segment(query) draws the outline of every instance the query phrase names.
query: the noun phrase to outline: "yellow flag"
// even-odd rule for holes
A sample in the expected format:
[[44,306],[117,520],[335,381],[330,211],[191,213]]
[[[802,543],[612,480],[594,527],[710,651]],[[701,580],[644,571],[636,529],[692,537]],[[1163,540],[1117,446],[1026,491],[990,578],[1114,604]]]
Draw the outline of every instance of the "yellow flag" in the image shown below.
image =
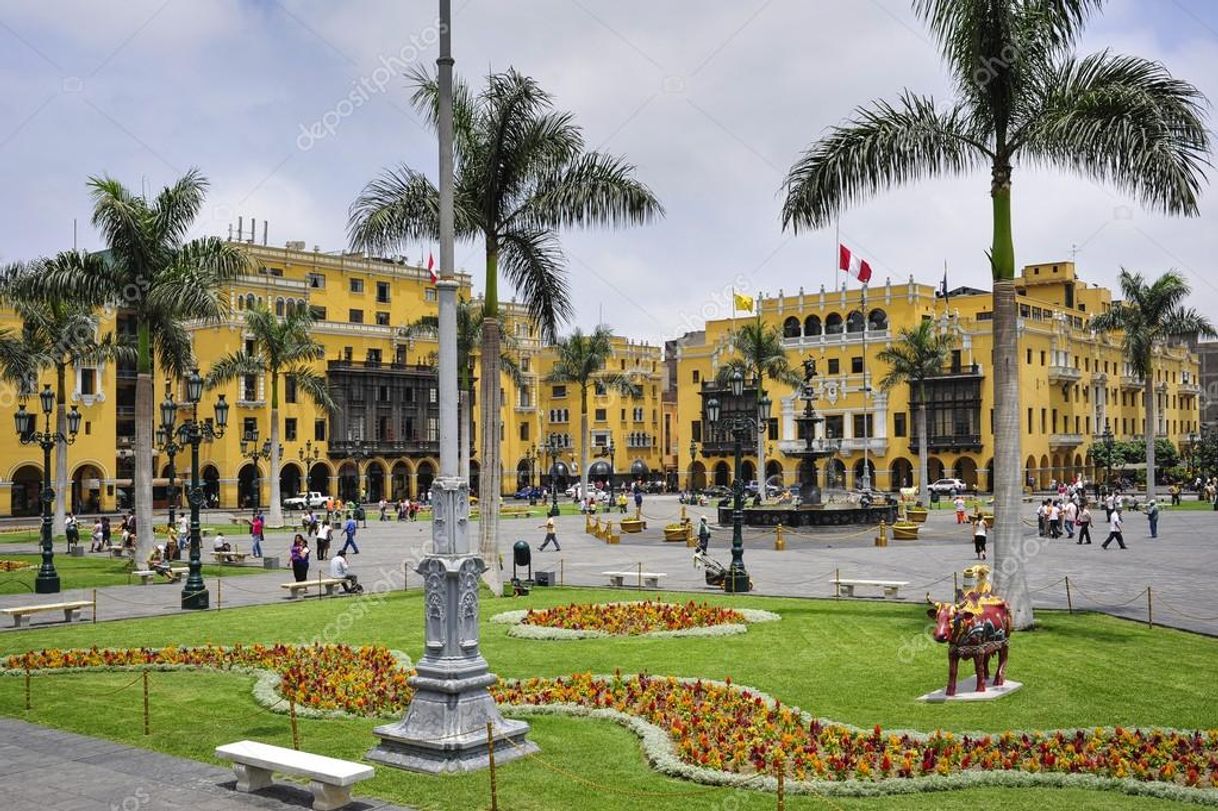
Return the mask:
[[750,312],[754,312],[754,298],[740,293],[733,292],[734,306],[735,309]]

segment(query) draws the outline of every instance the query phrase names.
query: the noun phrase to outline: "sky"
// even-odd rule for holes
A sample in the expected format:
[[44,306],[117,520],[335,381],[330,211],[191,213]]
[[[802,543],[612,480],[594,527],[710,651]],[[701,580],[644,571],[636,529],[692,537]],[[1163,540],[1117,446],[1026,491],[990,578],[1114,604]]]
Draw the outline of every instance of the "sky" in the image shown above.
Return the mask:
[[[584,129],[589,146],[627,158],[667,209],[661,222],[627,229],[562,233],[575,312],[569,327],[606,323],[619,333],[658,343],[730,313],[731,290],[772,294],[837,285],[835,228],[796,235],[781,230],[781,181],[805,148],[862,103],[912,90],[946,100],[952,88],[931,40],[904,0],[454,0],[453,46],[458,74],[471,78],[512,67],[535,78]],[[363,186],[384,168],[403,163],[435,176],[437,143],[411,108],[404,70],[417,64],[433,67],[439,44],[434,0],[129,0],[6,0],[0,4],[0,179],[11,200],[0,220],[0,264],[71,249],[74,219],[79,248],[103,247],[89,223],[88,176],[106,174],[154,192],[197,165],[212,184],[194,234],[226,235],[239,217],[269,222],[269,243],[299,240],[328,252],[344,249],[348,208]],[[1207,182],[1198,218],[1171,218],[1149,211],[1117,190],[1059,172],[1016,166],[1012,196],[1016,259],[1019,265],[1076,259],[1082,280],[1113,287],[1122,266],[1154,276],[1174,267],[1191,280],[1195,307],[1218,313],[1218,200]],[[876,278],[939,284],[946,266],[950,285],[988,288],[989,176],[981,173],[895,188],[845,212],[838,225],[841,240],[871,262]],[[1106,48],[1156,59],[1218,101],[1218,4],[1208,0],[1114,0],[1089,26],[1077,49],[1083,54]],[[481,285],[481,245],[458,244],[456,263]],[[415,261],[435,246],[418,245],[408,253]]]

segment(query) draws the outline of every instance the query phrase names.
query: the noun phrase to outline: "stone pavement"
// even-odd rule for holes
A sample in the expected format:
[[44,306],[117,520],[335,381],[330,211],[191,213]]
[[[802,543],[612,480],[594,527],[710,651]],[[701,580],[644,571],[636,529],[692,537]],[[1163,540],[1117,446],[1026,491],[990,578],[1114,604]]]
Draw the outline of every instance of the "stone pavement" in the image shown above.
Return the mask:
[[[39,726],[10,718],[0,718],[0,794],[3,807],[17,811],[52,809],[56,811],[158,811],[174,809],[197,811],[297,811],[311,807],[312,797],[304,784],[292,784],[279,777],[274,787],[251,794],[236,793],[232,769],[210,765],[116,743]],[[357,799],[348,807],[354,810],[407,811],[374,799]]]
[[[1130,512],[1126,517],[1126,550],[1099,548],[1105,534],[1097,529],[1093,546],[1079,546],[1071,541],[1039,539],[1031,527],[1025,531],[1029,585],[1037,607],[1066,608],[1065,576],[1070,578],[1074,608],[1100,610],[1137,620],[1147,619],[1146,588],[1151,587],[1154,622],[1218,636],[1218,512],[1163,510],[1158,540],[1149,540],[1144,515]],[[955,525],[953,512],[933,511],[917,542],[889,541],[889,547],[873,546],[874,527],[845,528],[813,533],[786,531],[787,550],[773,550],[773,531],[745,530],[745,561],[759,595],[833,597],[833,577],[908,580],[902,599],[921,602],[929,590],[937,600],[950,597],[952,574],[974,563],[970,529]],[[642,509],[650,527],[639,535],[623,534],[621,544],[611,546],[583,533],[583,516],[562,516],[557,522],[561,551],[533,552],[534,570],[553,570],[568,585],[607,586],[606,570],[665,572],[664,588],[710,592],[684,544],[662,541],[662,525],[677,518],[681,508],[674,496],[649,496]],[[386,591],[421,585],[412,567],[430,541],[430,522],[371,522],[356,538],[363,554],[348,558],[367,590]],[[178,585],[118,586],[98,590],[100,621],[138,616],[180,614]],[[215,578],[208,579],[212,608],[286,601],[286,594],[278,585],[291,579],[290,570],[223,579],[218,590]],[[539,504],[533,517],[501,521],[504,577],[511,577],[511,543],[524,538],[536,549],[543,536],[544,509]],[[730,560],[730,527],[713,527],[710,555],[725,564]],[[54,600],[29,594],[0,596],[0,608]],[[286,541],[272,540],[266,551],[287,560]],[[90,596],[66,582],[62,600]],[[54,615],[33,616],[34,627],[55,622]],[[704,513],[713,520],[714,508],[689,508],[692,518]],[[248,538],[236,537],[241,549],[248,552]],[[0,551],[20,551],[13,544]],[[317,576],[317,561],[310,574]]]

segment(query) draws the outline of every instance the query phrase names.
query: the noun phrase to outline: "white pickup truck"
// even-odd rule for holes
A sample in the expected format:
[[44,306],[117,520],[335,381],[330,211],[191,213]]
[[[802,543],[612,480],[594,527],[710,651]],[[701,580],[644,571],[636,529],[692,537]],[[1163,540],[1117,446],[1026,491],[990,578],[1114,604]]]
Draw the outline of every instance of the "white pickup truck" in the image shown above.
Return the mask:
[[328,501],[328,497],[318,492],[309,492],[307,493],[302,493],[284,499],[282,503],[285,509],[290,509],[303,510],[309,508],[314,509],[324,507]]

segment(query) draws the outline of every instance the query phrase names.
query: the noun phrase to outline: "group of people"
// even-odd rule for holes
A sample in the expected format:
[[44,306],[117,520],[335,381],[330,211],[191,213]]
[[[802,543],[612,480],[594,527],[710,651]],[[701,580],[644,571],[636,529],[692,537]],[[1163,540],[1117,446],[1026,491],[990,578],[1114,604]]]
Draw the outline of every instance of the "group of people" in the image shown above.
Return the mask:
[[379,521],[389,521],[391,511],[396,517],[396,521],[414,521],[423,508],[423,503],[407,498],[402,498],[395,501],[389,501],[383,498],[379,501]]
[[[1038,535],[1055,539],[1064,536],[1071,541],[1077,537],[1076,543],[1080,545],[1092,545],[1091,528],[1095,521],[1085,491],[1080,487],[1064,494],[1064,498],[1048,498],[1043,500],[1037,509]],[[1126,500],[1122,494],[1110,491],[1099,503],[1104,510],[1108,533],[1101,547],[1105,549],[1115,541],[1121,550],[1127,548],[1123,537]],[[1157,538],[1160,509],[1156,499],[1152,498],[1140,509],[1147,516],[1150,538]]]

